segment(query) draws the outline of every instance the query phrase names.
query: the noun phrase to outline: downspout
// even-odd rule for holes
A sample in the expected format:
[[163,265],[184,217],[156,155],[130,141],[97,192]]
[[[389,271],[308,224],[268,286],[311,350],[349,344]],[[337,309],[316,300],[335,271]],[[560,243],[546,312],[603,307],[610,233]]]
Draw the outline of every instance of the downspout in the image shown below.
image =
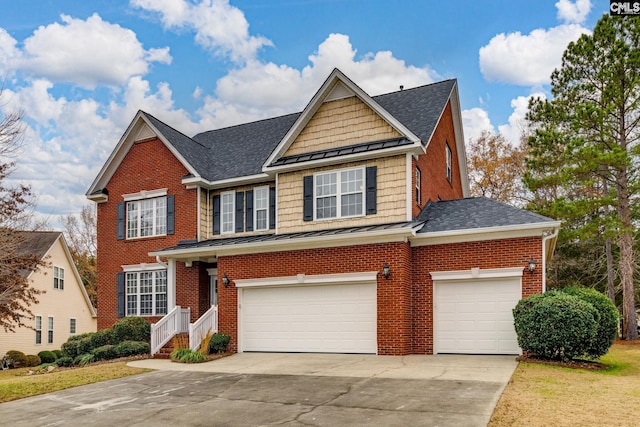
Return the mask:
[[559,231],[557,227],[553,233],[543,237],[542,242],[542,266],[543,270],[542,275],[542,293],[546,293],[546,271],[547,273],[546,266],[547,257],[546,250],[546,242],[552,238],[557,238]]

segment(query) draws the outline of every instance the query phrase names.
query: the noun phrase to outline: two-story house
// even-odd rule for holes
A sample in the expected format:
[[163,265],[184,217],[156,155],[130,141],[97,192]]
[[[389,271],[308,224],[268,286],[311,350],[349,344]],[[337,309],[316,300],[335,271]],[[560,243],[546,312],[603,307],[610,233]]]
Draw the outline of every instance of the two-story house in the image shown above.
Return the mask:
[[140,110],[86,194],[98,204],[99,328],[110,327],[120,316],[145,315],[155,324],[152,347],[161,345],[190,324],[193,344],[208,327],[230,335],[232,351],[371,353],[392,355],[446,353],[519,353],[511,310],[521,297],[544,291],[545,263],[553,250],[559,222],[485,198],[468,198],[467,172],[457,83],[456,79],[371,97],[336,68],[302,112],[205,132],[190,138]]

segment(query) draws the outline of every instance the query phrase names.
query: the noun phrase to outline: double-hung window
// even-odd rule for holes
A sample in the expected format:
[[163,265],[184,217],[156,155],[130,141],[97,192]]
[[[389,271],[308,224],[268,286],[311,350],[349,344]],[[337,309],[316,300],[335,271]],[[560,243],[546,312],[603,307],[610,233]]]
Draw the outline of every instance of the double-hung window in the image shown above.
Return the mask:
[[314,187],[315,219],[324,219],[350,217],[364,215],[364,197],[365,192],[364,183],[364,168],[355,168],[316,174],[314,177]]
[[42,344],[42,316],[35,316],[35,344]]
[[53,285],[54,289],[64,290],[64,269],[60,267],[55,267],[54,265],[53,272]]
[[446,176],[449,181],[453,180],[452,179],[452,153],[451,148],[450,148],[448,143],[447,142],[445,146],[446,148]]
[[76,334],[76,328],[77,320],[74,318],[70,318],[70,321],[69,326],[70,324],[69,333],[72,334]]
[[415,199],[417,204],[420,205],[421,203],[421,173],[420,169],[416,167],[415,172],[415,181],[416,179],[415,186]]
[[54,333],[54,318],[52,317],[48,317],[48,337],[47,342],[48,344],[52,344],[53,343]]
[[235,191],[229,191],[221,193],[221,215],[222,233],[233,233],[235,229]]
[[263,186],[261,187],[257,187],[253,190],[254,204],[254,228],[256,231],[267,230],[269,229],[269,222],[268,218],[269,214],[269,186]]
[[156,197],[147,199],[135,200],[126,202],[126,216],[127,238],[132,238],[167,235],[167,197]]
[[164,269],[141,271],[132,271],[126,272],[125,280],[126,282],[126,316],[150,316],[163,315],[167,314],[167,271]]

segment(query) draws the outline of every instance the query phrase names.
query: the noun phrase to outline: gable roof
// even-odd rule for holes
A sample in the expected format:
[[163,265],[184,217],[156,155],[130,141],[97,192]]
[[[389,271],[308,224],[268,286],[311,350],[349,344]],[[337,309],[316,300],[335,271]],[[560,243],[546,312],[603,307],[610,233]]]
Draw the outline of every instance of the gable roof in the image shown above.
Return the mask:
[[483,229],[499,227],[522,226],[528,224],[536,224],[552,226],[559,223],[553,219],[500,202],[483,197],[467,198],[434,202],[429,202],[418,216],[417,221],[424,221],[423,227],[419,230],[418,234],[426,233],[445,232],[460,230]]
[[[104,188],[134,141],[137,129],[144,123],[148,125],[183,164],[191,175],[184,178],[183,183],[205,184],[210,187],[222,186],[231,181],[237,183],[264,180],[269,177],[265,170],[271,162],[284,152],[295,136],[302,129],[325,98],[337,84],[341,84],[368,105],[403,134],[405,142],[365,148],[365,152],[379,150],[399,149],[406,150],[408,146],[417,144],[426,147],[449,100],[455,109],[459,110],[457,96],[457,81],[453,79],[371,97],[340,72],[335,69],[312,99],[303,112],[295,113],[200,133],[190,138],[146,112],[139,111],[87,192],[87,196],[97,201],[105,200]],[[460,124],[456,126],[459,153],[464,153],[464,141]],[[323,158],[334,158],[339,155],[352,155],[364,152],[359,149],[337,153],[330,153]],[[465,156],[460,156],[461,172],[466,170]],[[463,185],[467,174],[462,173]],[[453,121],[459,120],[459,111]]]

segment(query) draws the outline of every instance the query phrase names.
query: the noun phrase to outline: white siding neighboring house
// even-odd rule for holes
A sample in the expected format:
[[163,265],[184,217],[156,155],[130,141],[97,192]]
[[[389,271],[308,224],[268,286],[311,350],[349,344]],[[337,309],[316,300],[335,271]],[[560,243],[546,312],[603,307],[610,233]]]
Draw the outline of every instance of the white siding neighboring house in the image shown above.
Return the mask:
[[72,335],[97,331],[97,314],[89,299],[62,233],[58,232],[35,232],[24,232],[25,238],[21,250],[27,251],[44,259],[46,265],[29,273],[28,279],[32,287],[46,292],[38,296],[39,303],[30,307],[35,319],[29,321],[36,330],[24,327],[16,328],[15,332],[6,332],[0,329],[0,356],[11,350],[19,350],[26,354],[35,354],[44,350],[57,350]]

